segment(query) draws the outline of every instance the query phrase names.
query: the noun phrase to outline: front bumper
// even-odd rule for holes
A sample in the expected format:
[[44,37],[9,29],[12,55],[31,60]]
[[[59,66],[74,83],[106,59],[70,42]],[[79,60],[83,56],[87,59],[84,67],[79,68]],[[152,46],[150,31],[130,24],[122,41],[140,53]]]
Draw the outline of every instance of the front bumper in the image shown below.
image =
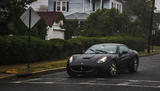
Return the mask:
[[74,66],[69,66],[69,69],[73,72],[79,74],[92,74],[90,73],[97,74],[101,74],[106,73],[109,68],[108,66],[103,66],[105,65],[101,66],[96,66],[82,65],[76,65]]

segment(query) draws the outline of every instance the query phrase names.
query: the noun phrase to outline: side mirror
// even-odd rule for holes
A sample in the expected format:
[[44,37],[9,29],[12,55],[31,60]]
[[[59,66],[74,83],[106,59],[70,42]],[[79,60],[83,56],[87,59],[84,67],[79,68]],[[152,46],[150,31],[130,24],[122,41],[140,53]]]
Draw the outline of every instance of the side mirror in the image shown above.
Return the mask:
[[128,51],[123,51],[123,52],[118,55],[121,56],[128,53]]
[[122,54],[127,54],[129,52],[127,51],[123,51]]

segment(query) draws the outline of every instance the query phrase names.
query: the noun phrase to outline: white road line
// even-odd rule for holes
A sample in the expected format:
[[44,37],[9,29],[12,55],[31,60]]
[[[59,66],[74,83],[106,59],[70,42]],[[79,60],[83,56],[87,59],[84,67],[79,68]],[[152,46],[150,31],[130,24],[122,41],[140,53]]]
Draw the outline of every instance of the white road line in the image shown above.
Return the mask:
[[147,80],[129,80],[127,81],[134,82],[149,82],[150,83],[151,82],[156,83],[160,83],[160,81]]
[[26,82],[24,83],[31,84],[47,84],[60,85],[89,85],[102,86],[112,86],[125,87],[133,87],[146,88],[160,88],[160,86],[154,86],[140,85],[126,85],[112,84],[98,83],[71,83],[57,82],[59,83],[55,82]]
[[122,86],[126,86],[130,84],[130,82],[124,82],[122,83],[121,83],[115,85]]
[[[118,81],[122,80],[120,81],[124,81],[127,82],[125,81],[134,82],[143,82],[152,83],[150,82],[155,83],[160,83],[160,81],[150,80],[137,80],[123,79],[110,79],[100,78],[96,78],[98,79],[91,81],[87,81],[90,82],[95,82],[99,80],[104,81],[109,81],[113,80],[114,81],[115,80],[116,81],[120,80]],[[33,81],[46,79],[44,78],[34,78],[36,79],[32,79],[19,81],[10,82],[13,83],[20,83]],[[59,80],[61,81],[68,80],[66,78],[64,79]],[[48,78],[47,77],[47,79],[48,79]]]
[[150,80],[138,80],[126,79],[105,79],[109,81],[110,80],[114,80],[118,81],[119,80],[124,81],[137,82],[151,82],[156,83],[160,83],[160,81]]
[[10,83],[22,83],[32,81],[40,80],[42,78],[37,78],[33,79],[26,80],[18,81],[14,81]]
[[[71,85],[95,85],[104,86],[102,85],[107,86],[119,86],[126,87],[124,86],[129,87],[135,87],[150,88],[160,88],[160,81],[150,80],[137,80],[121,79],[108,79],[100,78],[93,80],[91,80],[87,82],[77,83],[73,83],[63,82],[64,80],[68,80],[66,79],[62,79],[59,81],[58,79],[56,82],[56,80],[52,82],[50,81],[42,82],[46,80],[43,78],[35,78],[37,79],[33,79],[18,81],[14,81],[10,83],[15,83],[20,84],[20,83],[35,84],[61,84],[66,85],[64,84]],[[146,83],[153,83],[157,85],[158,86],[152,86],[141,84],[142,85],[138,84],[138,85],[135,83],[141,83],[139,82]],[[119,81],[121,82],[112,83],[114,84],[106,83],[101,83],[96,81],[100,81],[98,80],[110,82],[111,81]],[[40,82],[40,81],[37,80],[44,80]],[[135,84],[137,85],[133,85],[133,83]]]
[[32,84],[54,84],[56,82],[27,82],[25,83]]

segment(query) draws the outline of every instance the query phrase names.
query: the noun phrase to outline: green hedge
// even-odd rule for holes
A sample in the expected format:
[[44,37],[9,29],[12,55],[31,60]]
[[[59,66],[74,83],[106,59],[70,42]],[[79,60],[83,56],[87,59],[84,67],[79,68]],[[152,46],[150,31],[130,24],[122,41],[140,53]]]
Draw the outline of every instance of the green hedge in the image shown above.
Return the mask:
[[82,50],[86,50],[89,47],[94,44],[103,43],[122,43],[127,45],[131,48],[139,51],[145,49],[146,42],[145,40],[141,38],[127,37],[109,37],[97,38],[91,37],[93,38],[83,37],[67,40],[62,40],[58,39],[50,40],[43,40],[33,37],[31,37],[31,45],[29,49],[28,44],[28,37],[16,36],[8,37],[10,36],[0,36],[0,65],[5,64],[13,64],[20,63],[33,62],[46,60],[63,59],[73,54],[82,52]]
[[115,36],[113,37],[103,37],[99,38],[93,37],[89,38],[87,37],[82,37],[68,40],[72,45],[72,53],[80,53],[83,51],[81,50],[86,50],[86,49],[94,44],[105,43],[119,43],[126,44],[129,48],[134,49],[138,51],[141,51],[145,49],[146,47],[146,40],[142,38],[138,38],[125,36],[121,37],[122,36]]
[[9,64],[22,63],[33,62],[47,60],[59,59],[63,59],[72,54],[67,53],[69,52],[69,48],[67,48],[71,46],[65,41],[63,40],[54,40],[46,41],[48,40],[43,40],[33,37],[31,39],[31,45],[32,46],[28,47],[28,37],[14,36],[10,37],[6,36],[7,37],[0,37],[0,65],[3,64]]

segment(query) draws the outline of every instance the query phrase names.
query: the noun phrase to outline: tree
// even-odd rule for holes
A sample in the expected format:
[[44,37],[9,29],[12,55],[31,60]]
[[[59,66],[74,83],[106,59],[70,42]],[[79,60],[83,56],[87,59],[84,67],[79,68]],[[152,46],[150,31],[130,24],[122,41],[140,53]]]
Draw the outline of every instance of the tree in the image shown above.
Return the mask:
[[[36,25],[31,29],[31,36],[37,37],[41,39],[45,39],[47,30],[46,27],[47,29],[47,25],[46,25],[44,20],[42,19],[40,19]],[[11,33],[18,35],[22,35],[23,36],[28,35],[28,29],[23,23],[20,19],[16,22],[15,27],[17,28]]]
[[106,36],[119,35],[123,33],[123,34],[126,33],[126,34],[130,32],[130,28],[129,28],[131,24],[130,17],[130,15],[126,12],[120,13],[117,9],[111,8],[113,9],[101,9],[100,11],[100,9],[95,12],[96,13],[91,13],[91,14],[86,21],[83,29],[84,30],[81,35],[92,37],[99,37]]
[[65,35],[65,39],[69,39],[73,36],[75,36],[75,33],[78,27],[78,20],[74,20],[70,21],[69,20],[65,20],[65,30],[66,28]]
[[124,9],[129,12],[130,12],[132,16],[137,16],[137,26],[135,27],[139,27],[139,32],[143,32],[145,36],[148,35],[149,26],[150,22],[151,8],[152,4],[152,0],[122,0],[124,4]]
[[153,36],[153,43],[157,45],[160,45],[160,41],[159,43],[160,37],[160,13],[155,13],[153,19],[153,31],[155,31],[155,34]]
[[32,3],[33,1],[37,1],[35,0],[1,0],[0,5],[0,30],[1,28],[0,33],[0,35],[7,35],[14,32],[16,30],[17,22],[19,19],[20,15],[24,12],[26,7],[28,7],[25,5]]

